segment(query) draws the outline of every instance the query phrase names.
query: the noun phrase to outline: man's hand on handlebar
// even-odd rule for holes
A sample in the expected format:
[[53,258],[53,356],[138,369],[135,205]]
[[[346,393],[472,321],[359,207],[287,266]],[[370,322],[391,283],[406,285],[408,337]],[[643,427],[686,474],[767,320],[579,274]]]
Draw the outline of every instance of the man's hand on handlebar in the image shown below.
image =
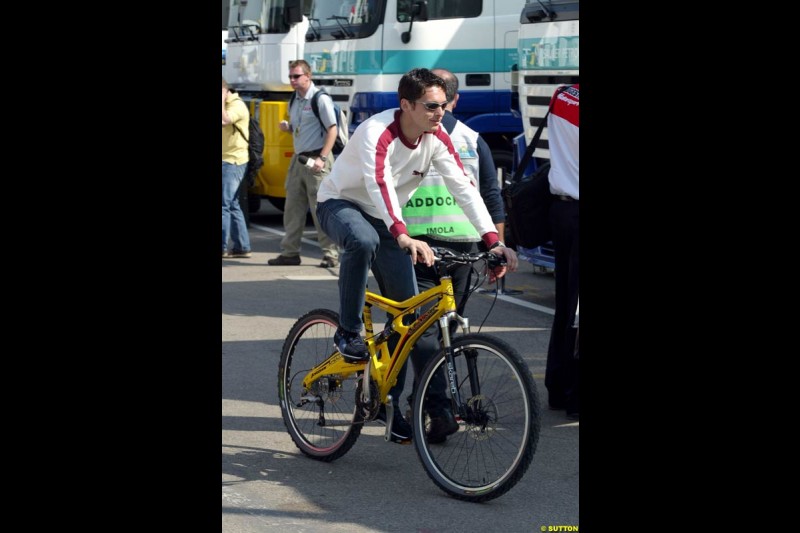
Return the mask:
[[411,256],[412,264],[416,264],[419,261],[430,267],[434,264],[434,254],[429,245],[424,241],[412,239],[411,237],[406,234],[402,234],[395,239],[399,246],[407,252]]
[[503,246],[499,246],[489,251],[492,253],[505,258],[506,266],[497,267],[489,271],[489,282],[492,283],[498,278],[502,277],[509,271],[516,271],[518,264],[517,256],[514,250]]

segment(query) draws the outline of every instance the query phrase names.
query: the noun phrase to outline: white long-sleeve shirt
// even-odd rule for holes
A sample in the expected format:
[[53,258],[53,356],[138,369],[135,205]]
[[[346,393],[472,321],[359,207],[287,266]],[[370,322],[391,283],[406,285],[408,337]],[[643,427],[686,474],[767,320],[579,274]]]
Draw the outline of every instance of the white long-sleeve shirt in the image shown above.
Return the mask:
[[550,192],[559,195],[567,195],[579,201],[579,83],[559,93],[555,98],[547,122],[551,164],[549,175]]
[[374,115],[357,127],[341,154],[337,157],[330,173],[320,185],[317,197],[318,203],[331,199],[343,199],[355,203],[368,215],[383,220],[394,237],[408,233],[400,210],[413,194],[432,164],[444,180],[445,185],[474,226],[488,247],[498,240],[494,224],[478,191],[468,178],[446,131],[440,126],[436,132],[424,132],[416,146],[409,144],[400,133],[400,109],[390,109]]

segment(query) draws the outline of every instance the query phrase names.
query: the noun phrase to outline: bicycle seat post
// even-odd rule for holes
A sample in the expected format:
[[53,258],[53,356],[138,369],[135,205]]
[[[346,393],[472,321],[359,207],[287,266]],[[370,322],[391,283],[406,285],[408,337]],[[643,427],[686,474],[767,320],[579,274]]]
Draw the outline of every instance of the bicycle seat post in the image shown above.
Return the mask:
[[384,439],[388,443],[391,439],[391,429],[393,425],[394,409],[394,405],[393,398],[391,394],[387,394],[387,400],[385,405],[386,415],[386,423]]

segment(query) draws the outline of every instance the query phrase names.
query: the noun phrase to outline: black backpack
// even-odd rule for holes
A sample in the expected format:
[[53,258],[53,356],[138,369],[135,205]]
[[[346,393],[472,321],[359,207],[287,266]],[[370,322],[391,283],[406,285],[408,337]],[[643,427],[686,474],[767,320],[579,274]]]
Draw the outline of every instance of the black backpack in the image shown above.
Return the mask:
[[231,125],[243,136],[248,143],[248,162],[244,178],[249,187],[255,186],[255,178],[258,172],[263,165],[264,161],[263,157],[264,149],[264,135],[257,119],[251,117],[249,120],[249,135],[245,136],[241,130],[234,124]]
[[570,87],[565,85],[557,89],[546,114],[541,120],[539,126],[520,161],[511,181],[507,181],[501,193],[507,215],[505,235],[510,246],[516,249],[518,245],[527,248],[535,248],[552,240],[552,232],[549,220],[549,210],[554,197],[550,192],[549,179],[550,161],[543,162],[529,177],[524,175],[544,128],[557,95]]
[[[331,97],[338,132],[336,140],[331,151],[335,155],[339,155],[349,140],[349,132],[347,123],[347,119],[342,109],[335,103]],[[314,95],[311,100],[312,111],[319,121],[323,132],[322,134],[324,138],[326,129],[319,115],[319,108],[318,99],[321,94],[325,94],[330,97],[330,95],[322,88],[320,88]],[[289,102],[289,107],[291,107],[297,93],[293,93]]]

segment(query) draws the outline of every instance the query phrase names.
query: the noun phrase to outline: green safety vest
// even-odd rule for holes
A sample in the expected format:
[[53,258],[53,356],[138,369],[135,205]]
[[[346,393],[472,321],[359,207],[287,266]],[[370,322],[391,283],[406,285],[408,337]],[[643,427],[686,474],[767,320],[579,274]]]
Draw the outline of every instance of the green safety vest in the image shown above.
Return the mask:
[[[457,204],[455,198],[449,193],[442,178],[432,165],[415,192],[402,209],[402,214],[410,236],[426,236],[440,240],[464,242],[476,242],[482,239],[468,218]],[[467,175],[474,186],[478,187],[477,178],[479,170],[479,162],[477,150],[478,133],[459,121],[450,136],[453,145],[458,154]]]

